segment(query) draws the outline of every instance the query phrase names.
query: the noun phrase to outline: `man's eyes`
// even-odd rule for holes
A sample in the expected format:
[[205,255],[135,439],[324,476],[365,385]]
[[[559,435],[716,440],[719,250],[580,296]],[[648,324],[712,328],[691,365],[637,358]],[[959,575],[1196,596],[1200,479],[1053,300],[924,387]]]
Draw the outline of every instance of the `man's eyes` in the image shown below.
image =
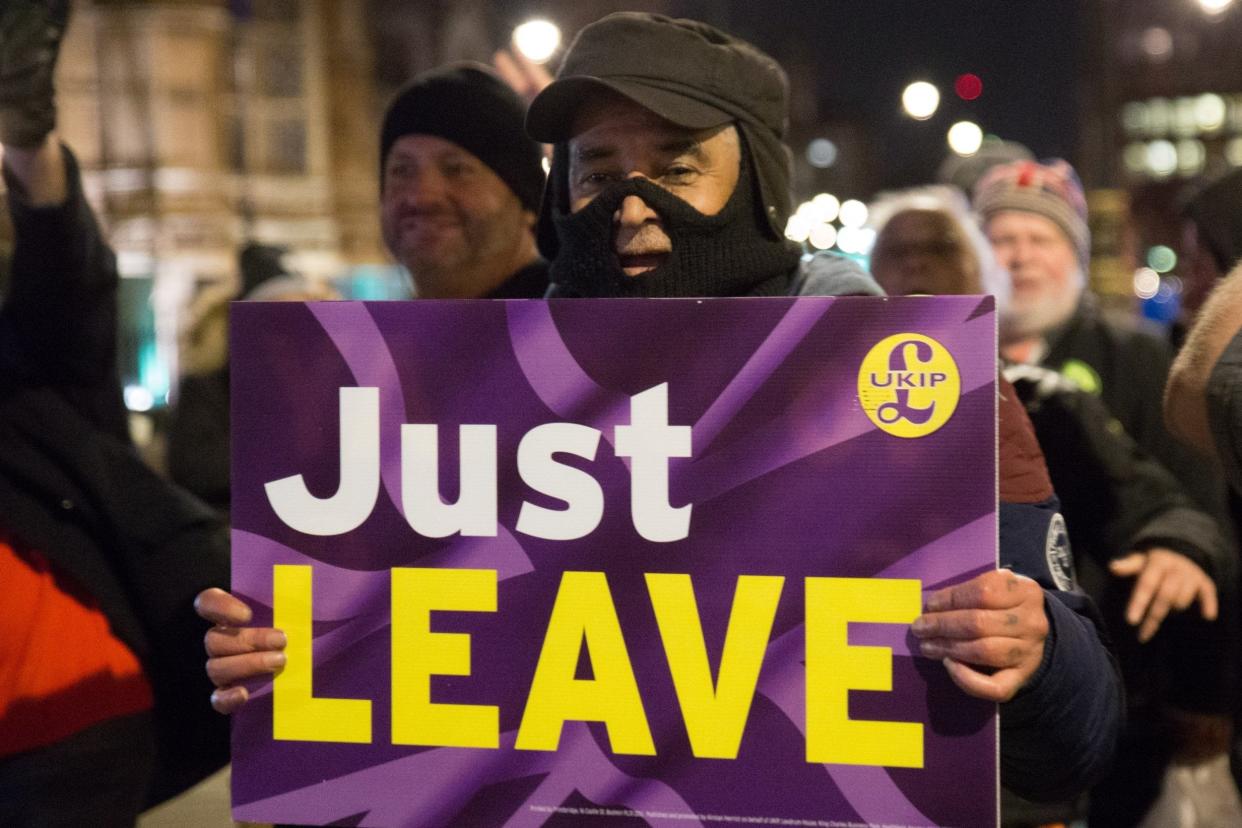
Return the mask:
[[[689,165],[675,164],[668,167],[660,173],[648,179],[658,184],[675,186],[690,183],[699,172]],[[582,172],[577,180],[580,186],[601,186],[623,180],[626,176],[621,171],[605,170]]]
[[[459,178],[471,175],[477,172],[477,165],[464,161],[446,161],[436,165],[439,174],[447,178]],[[395,163],[386,170],[386,176],[393,179],[404,180],[417,175],[420,169],[419,165],[404,163]]]
[[[1057,241],[1056,237],[1030,236],[1026,238],[1026,242],[1034,247],[1041,248],[1045,248],[1053,246]],[[1020,238],[1013,236],[1001,236],[988,239],[990,244],[997,247],[1008,246],[1015,246],[1018,242]]]
[[580,183],[587,184],[605,184],[620,180],[620,173],[599,171],[593,172],[586,172],[579,179]]
[[687,165],[674,164],[666,169],[661,179],[671,183],[685,183],[694,177],[698,171]]
[[441,172],[445,175],[451,177],[463,177],[474,173],[476,169],[474,165],[464,161],[450,161],[441,164]]

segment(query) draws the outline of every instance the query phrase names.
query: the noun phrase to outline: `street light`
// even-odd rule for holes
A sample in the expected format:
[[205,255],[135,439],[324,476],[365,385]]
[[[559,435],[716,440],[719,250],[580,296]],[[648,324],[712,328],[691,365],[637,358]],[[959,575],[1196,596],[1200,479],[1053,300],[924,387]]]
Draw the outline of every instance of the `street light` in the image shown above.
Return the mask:
[[1162,139],[1151,142],[1147,146],[1147,166],[1154,175],[1161,178],[1169,176],[1177,169],[1178,163],[1177,149],[1170,141]]
[[975,123],[968,121],[961,121],[954,124],[948,131],[947,140],[951,150],[959,156],[968,157],[975,155],[981,147],[983,139],[982,129]]
[[807,241],[813,226],[811,219],[806,214],[799,212],[791,216],[787,222],[785,233],[786,238],[799,243]]
[[825,138],[816,138],[809,143],[806,152],[807,161],[814,167],[823,169],[831,167],[836,162],[838,155],[838,148],[834,142]]
[[1223,13],[1233,4],[1233,0],[1198,0],[1199,7],[1207,14],[1215,16]]
[[1195,99],[1194,106],[1196,125],[1201,132],[1217,132],[1224,126],[1227,115],[1227,106],[1225,101],[1220,95],[1209,93],[1201,95]]
[[513,34],[513,42],[518,51],[529,60],[538,64],[546,63],[556,51],[561,41],[561,32],[556,25],[547,20],[537,19],[525,22],[515,28]]
[[860,201],[851,199],[846,201],[840,205],[839,214],[840,223],[847,228],[861,228],[866,222],[868,218],[868,207]]
[[825,250],[830,248],[837,243],[838,233],[834,225],[827,223],[822,223],[815,226],[809,233],[809,241],[814,248],[821,250]]
[[833,222],[838,218],[841,204],[837,197],[829,193],[818,193],[811,201],[811,212],[815,220],[822,222]]
[[902,105],[907,115],[916,120],[926,120],[932,117],[938,108],[940,100],[940,93],[936,86],[926,81],[917,81],[907,85],[902,94]]
[[1145,267],[1137,270],[1133,277],[1133,287],[1135,295],[1141,299],[1150,299],[1155,297],[1159,291],[1161,281],[1158,273],[1153,269]]

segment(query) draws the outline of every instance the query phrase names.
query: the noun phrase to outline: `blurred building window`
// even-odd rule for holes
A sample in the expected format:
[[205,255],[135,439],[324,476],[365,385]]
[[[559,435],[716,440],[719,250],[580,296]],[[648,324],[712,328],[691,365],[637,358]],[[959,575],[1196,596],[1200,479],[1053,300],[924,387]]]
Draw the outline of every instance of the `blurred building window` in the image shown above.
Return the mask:
[[162,105],[157,105],[156,120],[156,141],[161,162],[168,165],[203,167],[214,166],[216,161],[214,119],[207,97],[200,89],[169,89],[162,98]]
[[117,90],[107,96],[106,105],[109,115],[105,136],[105,154],[111,164],[125,166],[141,166],[147,163],[150,156],[149,137],[146,130],[147,116],[143,102],[137,95]]
[[235,111],[230,113],[226,120],[225,131],[225,138],[227,149],[227,161],[230,169],[239,172],[249,169],[245,155],[247,140],[243,132],[243,123],[239,114]]
[[263,168],[267,172],[281,174],[305,174],[308,168],[307,157],[307,126],[303,119],[280,119],[271,122],[267,133],[268,137]]
[[300,21],[302,14],[303,0],[251,0],[254,19],[276,21],[292,23]]
[[297,42],[265,43],[256,55],[259,66],[259,82],[258,93],[267,97],[280,98],[293,98],[303,95],[303,50]]
[[210,32],[199,32],[163,31],[151,39],[152,59],[158,68],[153,75],[152,80],[166,87],[183,87],[212,88],[214,79],[211,74],[218,70],[217,51]]

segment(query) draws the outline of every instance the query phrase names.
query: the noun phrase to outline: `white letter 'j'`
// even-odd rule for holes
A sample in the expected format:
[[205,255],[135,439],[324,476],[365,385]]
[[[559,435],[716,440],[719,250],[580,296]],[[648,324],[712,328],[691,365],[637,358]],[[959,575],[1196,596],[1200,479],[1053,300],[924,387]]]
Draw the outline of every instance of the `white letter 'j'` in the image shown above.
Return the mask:
[[340,426],[340,481],[336,493],[329,498],[319,498],[309,492],[301,474],[266,483],[265,490],[273,510],[284,523],[297,531],[316,536],[333,536],[350,532],[362,524],[372,512],[378,496],[380,476],[379,429],[379,389],[374,387],[344,387],[339,390]]

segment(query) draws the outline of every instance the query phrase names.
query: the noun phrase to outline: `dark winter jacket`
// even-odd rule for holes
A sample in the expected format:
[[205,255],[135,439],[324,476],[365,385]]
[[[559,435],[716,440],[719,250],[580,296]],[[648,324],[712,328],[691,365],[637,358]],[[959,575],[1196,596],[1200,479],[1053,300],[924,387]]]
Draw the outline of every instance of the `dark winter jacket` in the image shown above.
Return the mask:
[[228,720],[215,714],[207,702],[211,688],[202,668],[202,625],[191,605],[200,589],[228,584],[227,535],[218,517],[199,502],[163,481],[141,461],[128,439],[127,420],[116,375],[117,270],[82,194],[76,162],[65,152],[71,190],[65,205],[40,210],[24,205],[17,182],[8,182],[16,240],[8,292],[0,309],[0,537],[10,544],[42,554],[96,599],[115,635],[136,653],[154,690],[157,752],[150,802],[157,802],[185,789],[228,761]]

